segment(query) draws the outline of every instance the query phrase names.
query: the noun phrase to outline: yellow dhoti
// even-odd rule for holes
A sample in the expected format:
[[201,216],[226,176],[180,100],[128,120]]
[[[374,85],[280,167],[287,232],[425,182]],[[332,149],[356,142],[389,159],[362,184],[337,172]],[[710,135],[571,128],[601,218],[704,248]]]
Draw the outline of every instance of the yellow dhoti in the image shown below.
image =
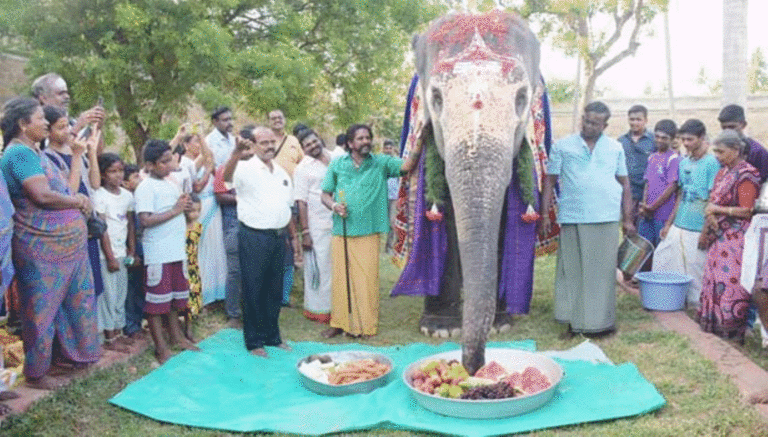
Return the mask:
[[[347,259],[344,252],[344,238],[340,236],[333,236],[332,245],[333,272],[332,277],[332,303],[330,327],[340,328],[346,332],[355,335],[373,335],[377,333],[379,310],[379,257],[380,233],[365,236],[347,237]],[[348,299],[345,266],[345,258],[348,262],[351,300],[351,313]]]

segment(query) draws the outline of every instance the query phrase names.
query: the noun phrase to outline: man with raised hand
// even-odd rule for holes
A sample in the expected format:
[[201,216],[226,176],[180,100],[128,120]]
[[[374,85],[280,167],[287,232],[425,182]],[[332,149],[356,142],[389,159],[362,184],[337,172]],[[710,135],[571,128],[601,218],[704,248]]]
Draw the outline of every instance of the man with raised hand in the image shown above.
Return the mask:
[[[223,179],[233,183],[236,192],[237,214],[240,225],[238,233],[242,294],[242,320],[245,346],[254,356],[268,357],[265,346],[275,346],[285,349],[291,349],[282,340],[278,324],[281,305],[283,282],[283,262],[286,252],[285,235],[288,231],[295,246],[299,244],[292,223],[293,186],[289,175],[274,160],[278,140],[271,130],[263,127],[257,127],[252,130],[253,141],[239,138],[236,147],[224,166]],[[254,147],[255,157],[247,160],[241,160],[250,147]]]

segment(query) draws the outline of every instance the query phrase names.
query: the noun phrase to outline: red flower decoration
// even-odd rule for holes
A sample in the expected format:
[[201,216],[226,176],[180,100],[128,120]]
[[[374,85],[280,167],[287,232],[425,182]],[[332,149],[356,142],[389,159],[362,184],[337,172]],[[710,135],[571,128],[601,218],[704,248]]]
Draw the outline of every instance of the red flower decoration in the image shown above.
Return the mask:
[[425,215],[429,221],[439,221],[443,219],[443,215],[439,210],[436,204],[433,204],[430,210],[426,211]]
[[521,215],[522,220],[527,223],[533,223],[537,221],[541,218],[539,214],[533,209],[532,205],[528,205],[528,206],[525,213]]

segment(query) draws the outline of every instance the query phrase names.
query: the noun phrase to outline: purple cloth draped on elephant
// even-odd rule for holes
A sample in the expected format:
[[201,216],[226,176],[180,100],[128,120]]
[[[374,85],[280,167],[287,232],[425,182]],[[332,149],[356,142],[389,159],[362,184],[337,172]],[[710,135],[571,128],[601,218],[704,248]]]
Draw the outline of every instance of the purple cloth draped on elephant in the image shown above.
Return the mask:
[[[520,196],[516,172],[513,172],[513,180],[506,193],[507,207],[503,220],[501,266],[499,280],[499,295],[506,303],[506,309],[509,314],[525,314],[529,311],[533,282],[533,273],[534,251],[536,240],[536,223],[525,223],[521,218],[527,207]],[[435,296],[439,294],[447,255],[447,232],[444,220],[430,221],[426,217],[424,153],[420,159],[418,183],[414,209],[413,228],[413,241],[408,261],[390,295],[427,296]],[[538,210],[540,200],[538,190],[536,190],[537,205],[533,205]]]

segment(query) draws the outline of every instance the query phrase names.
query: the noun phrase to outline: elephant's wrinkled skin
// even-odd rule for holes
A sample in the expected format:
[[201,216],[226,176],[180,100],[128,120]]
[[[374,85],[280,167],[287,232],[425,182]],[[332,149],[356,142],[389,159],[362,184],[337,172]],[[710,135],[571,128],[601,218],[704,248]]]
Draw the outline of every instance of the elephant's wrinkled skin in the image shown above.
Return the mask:
[[521,145],[528,121],[534,88],[539,76],[539,43],[524,21],[515,15],[499,11],[481,15],[454,12],[432,23],[428,31],[414,40],[417,68],[425,102],[426,118],[431,121],[437,148],[445,163],[445,175],[451,195],[457,234],[463,280],[464,300],[462,315],[463,363],[471,375],[484,364],[485,343],[496,309],[498,271],[498,239],[505,192],[512,178],[513,160]]

